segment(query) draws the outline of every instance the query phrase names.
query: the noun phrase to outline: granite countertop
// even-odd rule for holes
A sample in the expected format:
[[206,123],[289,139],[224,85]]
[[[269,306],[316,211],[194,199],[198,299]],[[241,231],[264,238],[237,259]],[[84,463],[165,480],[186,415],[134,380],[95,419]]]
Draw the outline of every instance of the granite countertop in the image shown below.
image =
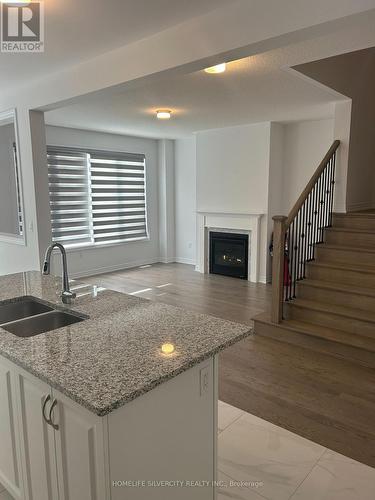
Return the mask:
[[[0,301],[23,296],[33,296],[79,314],[90,316],[85,321],[27,338],[18,337],[0,327],[0,354],[9,359],[99,416],[103,416],[159,385],[248,335],[250,331],[248,326],[189,311],[182,308],[167,305],[77,282],[71,284],[78,296],[71,305],[64,306],[60,300],[61,279],[53,276],[44,276],[38,272],[34,271],[0,277]],[[171,356],[162,354],[161,345],[167,342],[174,343],[175,351]]]

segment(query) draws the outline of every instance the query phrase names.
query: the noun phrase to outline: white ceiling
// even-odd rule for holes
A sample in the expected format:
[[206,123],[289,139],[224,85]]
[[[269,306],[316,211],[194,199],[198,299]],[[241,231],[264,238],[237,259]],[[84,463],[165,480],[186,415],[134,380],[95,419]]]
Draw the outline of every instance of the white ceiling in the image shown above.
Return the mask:
[[[196,131],[267,120],[282,121],[310,119],[332,116],[333,112],[332,102],[335,98],[326,91],[311,84],[280,68],[272,53],[268,53],[228,64],[226,73],[218,75],[209,75],[202,71],[189,74],[166,77],[145,85],[113,95],[98,99],[91,99],[81,104],[58,109],[46,113],[46,120],[48,124],[126,134],[160,138],[164,137],[173,138],[183,137]],[[155,111],[161,108],[172,109],[172,117],[168,122],[155,119]]]
[[[82,97],[78,104],[45,113],[48,124],[108,132],[159,138],[179,138],[200,130],[272,120],[283,122],[321,118],[333,116],[334,102],[344,97],[320,85],[315,84],[289,68],[296,65],[375,45],[375,9],[324,35],[229,63],[227,71],[219,75],[209,75],[201,71],[184,74],[166,74],[148,82],[144,81],[136,86],[119,88],[114,92],[112,88],[97,96]],[[166,107],[174,112],[170,121],[156,121],[155,110]]]
[[102,54],[116,48],[152,35],[167,28],[237,1],[238,0],[107,0],[103,1],[93,0],[45,0],[45,52],[38,54],[0,54],[0,91],[11,86],[16,86],[56,72]]

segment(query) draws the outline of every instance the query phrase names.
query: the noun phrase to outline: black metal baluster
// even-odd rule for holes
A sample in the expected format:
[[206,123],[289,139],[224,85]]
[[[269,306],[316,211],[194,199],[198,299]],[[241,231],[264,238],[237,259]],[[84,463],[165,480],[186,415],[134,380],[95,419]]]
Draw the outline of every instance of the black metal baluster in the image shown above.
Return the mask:
[[295,218],[291,224],[289,231],[290,231],[290,238],[289,257],[290,261],[289,266],[289,271],[290,275],[288,283],[288,287],[289,301],[292,297],[292,290],[293,276],[294,254],[294,244],[295,240],[294,236],[295,224]]
[[297,272],[298,250],[298,228],[299,212],[298,212],[295,219],[294,246],[294,262],[293,283],[293,298],[297,297],[296,296],[295,292],[296,288]]
[[330,218],[330,227],[332,224],[333,211],[334,197],[335,177],[336,157],[336,151],[333,155],[332,160],[332,165],[331,184],[331,188],[330,186],[331,194],[331,199]]
[[328,203],[329,207],[328,209],[329,213],[328,214],[327,227],[331,227],[332,223],[332,212],[333,206],[332,208],[333,198],[332,194],[333,192],[332,178],[333,168],[333,158],[331,158],[329,164],[329,172],[328,191],[329,191],[328,196]]
[[297,281],[301,280],[306,278],[306,263],[315,258],[315,246],[324,241],[324,230],[332,224],[332,217],[334,201],[335,168],[336,152],[334,152],[323,168],[313,187],[312,187],[291,223],[285,235],[285,241],[288,251],[287,259],[284,264],[283,273],[284,300],[289,301],[296,297]]
[[326,195],[327,187],[326,189],[327,177],[327,168],[325,167],[323,171],[323,179],[322,200],[322,223],[321,240],[323,243],[324,239],[324,230],[326,226]]
[[314,249],[317,242],[318,231],[319,221],[318,217],[319,213],[319,178],[315,187],[316,194],[315,192],[314,212],[315,217],[314,232]]
[[323,178],[322,193],[322,199],[321,197],[322,205],[322,219],[321,224],[322,222],[321,237],[320,239],[322,243],[324,240],[325,217],[326,209],[325,203],[326,189],[326,176],[327,172],[325,167],[322,174]]
[[330,180],[330,172],[331,160],[329,160],[329,161],[326,168],[326,186],[325,205],[325,209],[326,207],[325,214],[326,214],[325,221],[325,227],[329,227],[329,222],[330,212],[329,214],[330,209],[329,200],[330,190],[329,186]]
[[300,278],[300,261],[301,241],[301,227],[302,211],[302,207],[301,207],[298,213],[298,221],[297,240],[297,244],[298,248],[297,253],[297,260],[296,258],[297,263],[296,276],[296,280],[297,282]]
[[286,246],[288,249],[288,257],[284,257],[285,260],[286,258],[286,263],[284,259],[284,274],[283,283],[285,294],[284,292],[284,297],[287,302],[288,298],[288,292],[289,282],[288,278],[289,272],[289,267],[290,261],[289,263],[290,254],[289,250],[290,246],[290,226],[289,228],[286,235]]
[[309,260],[312,260],[314,256],[313,253],[313,230],[314,224],[313,226],[314,212],[314,199],[315,185],[314,187],[310,194],[310,218],[309,239]]
[[306,219],[307,215],[307,208],[306,199],[305,201],[302,208],[303,208],[303,221],[301,237],[302,241],[301,242],[302,246],[301,259],[301,279],[305,278],[304,273],[304,268],[306,257],[305,253],[306,251],[306,231],[307,223]]
[[286,287],[287,291],[287,300],[291,299],[290,298],[290,279],[289,279],[292,275],[291,267],[292,265],[292,260],[293,256],[292,255],[293,235],[293,222],[292,222],[288,230],[288,279]]
[[306,206],[306,210],[305,231],[305,248],[304,253],[303,274],[303,278],[307,277],[306,276],[306,263],[308,259],[309,253],[309,228],[310,211],[309,213],[310,207],[310,197],[311,193],[309,193],[305,202]]
[[318,221],[319,225],[318,238],[318,243],[321,243],[322,239],[321,240],[322,228],[322,224],[323,204],[322,198],[323,188],[323,180],[324,182],[323,176],[323,172],[320,176],[319,181],[320,179],[319,186],[319,212]]
[[294,254],[293,277],[293,286],[292,297],[295,297],[295,291],[296,275],[296,271],[298,258],[297,254],[298,248],[298,212],[295,219],[294,230],[294,248],[293,246]]
[[318,203],[317,207],[318,213],[318,225],[317,223],[318,228],[316,237],[317,243],[318,245],[320,242],[321,220],[321,206],[322,208],[321,201],[322,181],[322,176],[321,174],[319,178],[318,189]]
[[297,282],[300,278],[300,272],[301,252],[302,242],[301,238],[302,218],[303,216],[302,211],[302,207],[301,207],[298,213],[299,214],[298,221],[298,227],[297,240],[298,244],[297,259],[297,269],[296,280]]
[[329,216],[329,178],[330,164],[330,160],[329,160],[325,168],[326,172],[325,195],[325,228],[329,227],[328,226]]

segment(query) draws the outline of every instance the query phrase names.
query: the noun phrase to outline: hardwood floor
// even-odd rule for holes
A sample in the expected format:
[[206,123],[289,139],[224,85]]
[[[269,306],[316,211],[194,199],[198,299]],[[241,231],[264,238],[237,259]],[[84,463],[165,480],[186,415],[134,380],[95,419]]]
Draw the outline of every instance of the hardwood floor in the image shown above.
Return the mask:
[[[220,399],[226,402],[352,458],[375,467],[375,371],[322,353],[262,337],[253,336],[224,351],[220,356]],[[149,299],[183,307],[196,311],[251,325],[251,318],[262,311],[269,310],[271,290],[269,286],[215,275],[203,275],[195,272],[192,266],[177,264],[157,264],[134,269],[85,278],[85,282],[96,283],[121,292],[130,293]]]
[[211,314],[222,318],[247,324],[253,325],[251,318],[255,315],[269,309],[271,290],[269,286],[262,284],[256,284],[243,280],[216,275],[204,275],[194,271],[193,266],[182,264],[153,264],[132,269],[94,276],[83,280],[92,283],[97,283],[114,290],[125,293],[131,293],[144,298],[169,304],[188,308],[199,313]]

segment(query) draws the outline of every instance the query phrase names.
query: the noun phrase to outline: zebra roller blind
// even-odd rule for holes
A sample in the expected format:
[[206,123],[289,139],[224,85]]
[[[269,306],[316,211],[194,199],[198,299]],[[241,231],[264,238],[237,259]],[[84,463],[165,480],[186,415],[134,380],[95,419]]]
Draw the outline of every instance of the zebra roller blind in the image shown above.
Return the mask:
[[145,178],[145,155],[136,154],[47,146],[47,152],[52,231],[52,239],[69,247],[120,243],[122,241],[147,238]]

